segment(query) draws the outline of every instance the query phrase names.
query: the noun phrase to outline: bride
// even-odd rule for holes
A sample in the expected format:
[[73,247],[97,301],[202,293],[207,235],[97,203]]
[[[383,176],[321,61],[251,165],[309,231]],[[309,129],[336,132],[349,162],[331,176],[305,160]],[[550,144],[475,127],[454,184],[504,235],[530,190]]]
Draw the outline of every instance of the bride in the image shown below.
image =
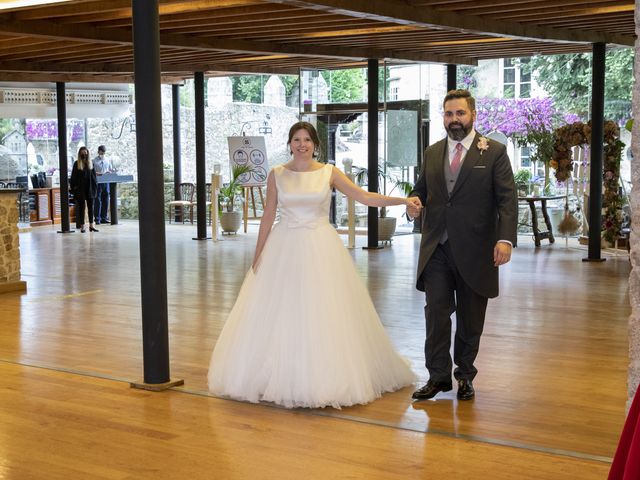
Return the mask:
[[[368,206],[404,205],[421,208],[418,198],[391,197],[365,191],[352,183],[345,174],[331,165],[317,162],[319,139],[315,129],[309,122],[296,122],[289,131],[288,144],[292,158],[288,163],[274,167],[268,175],[266,204],[261,222],[253,264],[246,277],[212,354],[208,376],[209,390],[216,395],[252,402],[267,401],[287,407],[339,407],[371,402],[385,392],[394,391],[412,383],[415,378],[406,361],[395,352],[375,310],[369,295],[337,233],[328,220],[332,187]],[[274,226],[277,210],[280,219]]]

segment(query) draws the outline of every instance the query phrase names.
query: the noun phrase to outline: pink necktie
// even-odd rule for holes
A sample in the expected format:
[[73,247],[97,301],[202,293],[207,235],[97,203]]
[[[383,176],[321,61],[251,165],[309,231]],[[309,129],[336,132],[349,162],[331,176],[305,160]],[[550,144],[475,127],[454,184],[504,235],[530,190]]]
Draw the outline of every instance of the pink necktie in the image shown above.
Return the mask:
[[450,170],[453,175],[457,174],[461,164],[461,160],[463,149],[463,147],[461,143],[457,143],[455,147],[456,151],[454,156],[450,163]]

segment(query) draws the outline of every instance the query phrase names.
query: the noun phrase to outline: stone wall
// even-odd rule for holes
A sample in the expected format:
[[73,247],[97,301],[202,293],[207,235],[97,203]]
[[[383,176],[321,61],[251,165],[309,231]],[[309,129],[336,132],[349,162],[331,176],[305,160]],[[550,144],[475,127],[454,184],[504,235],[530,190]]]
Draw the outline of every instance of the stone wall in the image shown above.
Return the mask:
[[[269,163],[270,167],[288,161],[289,156],[286,144],[289,127],[298,120],[298,110],[292,107],[241,103],[213,104],[205,109],[205,157],[207,182],[213,172],[214,164],[220,163],[223,181],[229,181],[229,162],[227,137],[239,135],[243,132],[250,136],[262,136],[258,129],[267,123],[272,133],[264,135]],[[129,120],[117,119],[87,119],[87,144],[93,156],[100,144],[106,145],[107,155],[119,173],[133,175],[136,183],[139,174],[137,157],[135,132],[130,132]],[[161,161],[165,171],[166,190],[167,196],[172,198],[173,138],[171,86],[163,86],[162,94],[163,138],[163,159],[143,158],[141,163]],[[182,182],[196,182],[195,165],[195,114],[192,108],[181,107],[181,144]],[[120,214],[122,218],[138,218],[137,203],[137,188],[123,184],[119,186]]]
[[20,281],[20,257],[18,227],[17,225],[18,219],[17,194],[12,192],[4,193],[0,192],[0,285]]

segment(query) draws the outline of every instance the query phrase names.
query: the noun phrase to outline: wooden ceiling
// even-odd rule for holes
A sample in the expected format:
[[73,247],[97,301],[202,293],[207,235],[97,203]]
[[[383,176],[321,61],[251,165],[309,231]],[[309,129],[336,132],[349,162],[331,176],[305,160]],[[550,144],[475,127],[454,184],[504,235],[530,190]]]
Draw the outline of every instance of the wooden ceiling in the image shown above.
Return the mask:
[[[589,0],[360,0],[160,0],[160,37],[163,80],[169,82],[192,76],[195,70],[217,75],[222,72],[297,73],[299,67],[335,68],[365,64],[368,57],[397,63],[418,62],[474,64],[481,59],[590,51],[593,42],[630,46],[634,43],[634,2],[629,0],[601,1]],[[64,81],[131,82],[133,71],[131,0],[73,0],[68,2],[0,11],[0,81]]]

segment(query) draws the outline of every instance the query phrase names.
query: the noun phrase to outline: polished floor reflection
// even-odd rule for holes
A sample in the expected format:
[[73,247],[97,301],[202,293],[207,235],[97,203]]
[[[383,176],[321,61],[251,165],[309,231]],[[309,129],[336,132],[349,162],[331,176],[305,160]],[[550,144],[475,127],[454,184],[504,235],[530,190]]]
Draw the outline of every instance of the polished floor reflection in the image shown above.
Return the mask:
[[[436,400],[412,403],[410,388],[388,395],[369,405],[349,408],[294,412],[207,398],[206,375],[210,353],[252,258],[257,230],[254,225],[249,234],[227,237],[222,242],[192,241],[196,227],[173,225],[167,227],[168,291],[172,377],[185,379],[185,385],[170,394],[199,393],[205,400],[244,412],[267,411],[274,415],[314,416],[315,421],[346,422],[418,434],[435,442],[460,442],[467,447],[497,445],[521,452],[537,452],[545,462],[587,462],[601,476],[608,468],[624,419],[628,359],[627,319],[630,312],[627,288],[630,265],[625,252],[604,254],[606,263],[582,263],[586,251],[573,240],[535,248],[530,238],[523,237],[511,263],[501,270],[501,297],[490,302],[478,363],[475,401],[457,402],[454,391],[439,395]],[[23,278],[28,284],[27,295],[6,294],[1,297],[4,324],[0,334],[0,359],[10,375],[27,376],[33,375],[12,364],[42,367],[117,380],[140,380],[142,376],[137,222],[126,222],[118,226],[105,225],[99,233],[62,235],[47,227],[21,234]],[[424,334],[423,295],[414,289],[414,272],[419,238],[413,234],[395,237],[392,247],[378,251],[352,250],[352,256],[371,293],[384,324],[397,349],[410,360],[417,375],[426,380],[422,350]],[[570,478],[546,472],[547,476],[525,476],[519,478]],[[364,237],[358,237],[358,245],[366,243]]]

